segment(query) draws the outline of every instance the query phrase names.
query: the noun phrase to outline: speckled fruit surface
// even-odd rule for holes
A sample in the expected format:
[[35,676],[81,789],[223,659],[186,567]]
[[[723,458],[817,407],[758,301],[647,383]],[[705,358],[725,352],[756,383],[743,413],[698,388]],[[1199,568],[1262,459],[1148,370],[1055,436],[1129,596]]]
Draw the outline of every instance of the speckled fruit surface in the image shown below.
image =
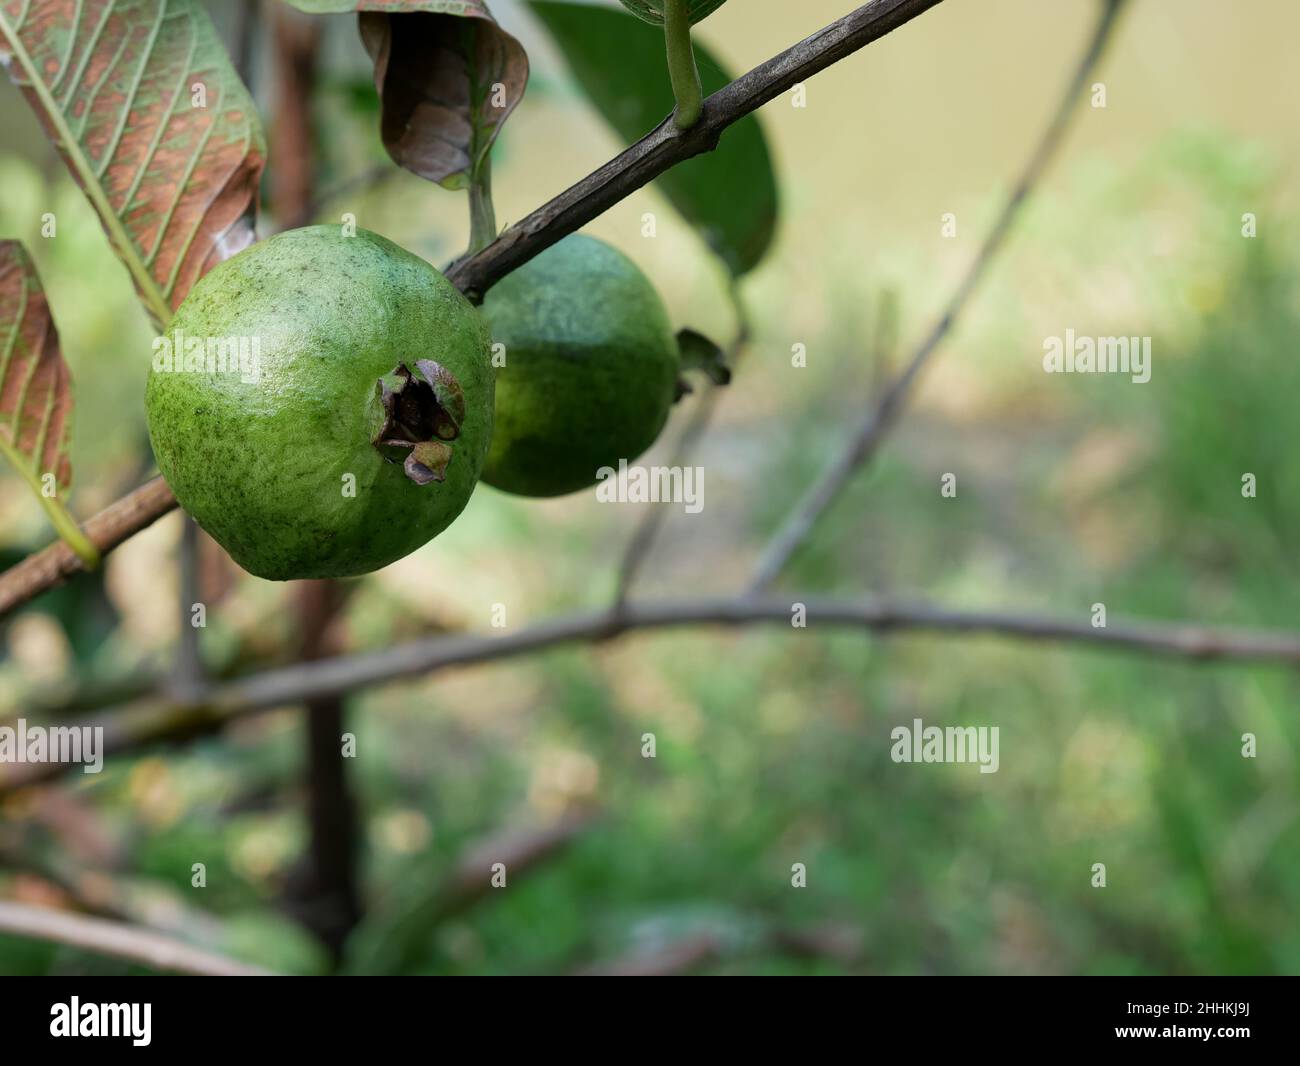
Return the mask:
[[483,306],[494,344],[504,345],[505,364],[497,369],[496,428],[482,480],[505,491],[530,496],[557,496],[595,485],[600,467],[618,468],[619,459],[635,460],[658,438],[674,400],[681,359],[668,314],[651,282],[630,259],[601,240],[572,234],[503,279],[487,293]]
[[[461,513],[477,483],[492,435],[494,381],[484,323],[464,297],[433,266],[378,235],[361,230],[347,236],[339,226],[315,226],[281,233],[216,266],[196,285],[176,313],[167,335],[177,356],[170,370],[157,348],[146,391],[149,434],[159,467],[182,507],[250,573],[269,579],[340,577],[370,572],[403,557],[441,532]],[[381,452],[372,442],[379,426],[381,378],[391,383],[400,366],[421,384],[420,361],[435,363],[453,379],[462,396],[457,425],[441,434],[442,478],[418,485],[404,470],[401,448]],[[206,351],[208,339],[241,342],[251,358],[222,370],[210,357],[196,365],[195,341]],[[187,348],[189,357],[180,372],[175,368]]]

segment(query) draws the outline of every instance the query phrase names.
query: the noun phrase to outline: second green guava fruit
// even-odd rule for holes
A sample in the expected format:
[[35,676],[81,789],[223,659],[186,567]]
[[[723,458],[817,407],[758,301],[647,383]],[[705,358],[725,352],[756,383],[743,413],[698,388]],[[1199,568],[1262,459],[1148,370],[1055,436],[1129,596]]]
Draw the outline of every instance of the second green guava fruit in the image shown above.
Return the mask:
[[617,469],[620,459],[635,460],[658,438],[675,399],[680,366],[679,348],[666,310],[651,282],[632,261],[608,244],[584,235],[570,235],[522,266],[489,290],[482,306],[495,344],[503,345],[504,364],[497,369],[495,431],[482,477],[489,485],[520,495],[546,497],[567,494],[596,484],[600,467]]
[[[268,579],[345,577],[373,571],[405,556],[444,530],[462,512],[477,482],[492,434],[494,382],[485,324],[470,303],[433,266],[382,237],[360,229],[349,235],[340,226],[315,226],[281,233],[216,266],[198,282],[178,309],[162,347],[157,343],[146,394],[150,438],[160,470],[183,508],[248,571]],[[223,347],[247,358],[219,360]]]

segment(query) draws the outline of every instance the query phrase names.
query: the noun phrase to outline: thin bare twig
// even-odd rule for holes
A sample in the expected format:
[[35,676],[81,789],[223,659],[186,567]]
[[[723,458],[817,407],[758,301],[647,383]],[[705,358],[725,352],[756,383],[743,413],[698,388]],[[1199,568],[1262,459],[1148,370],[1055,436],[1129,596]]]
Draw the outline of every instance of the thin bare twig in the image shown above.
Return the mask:
[[[714,148],[723,132],[729,126],[788,89],[883,36],[941,2],[937,0],[874,0],[753,70],[706,100],[703,119],[688,131],[678,131],[670,120],[606,165],[507,230],[483,251],[450,267],[447,277],[472,299],[479,300],[491,285],[678,163]],[[0,574],[0,617],[84,568],[74,554],[60,542]],[[95,542],[103,554],[177,505],[164,484],[152,482],[119,501],[85,526],[89,534],[95,521],[114,512],[114,539],[106,545]],[[133,513],[117,513],[123,505]]]
[[[884,633],[914,632],[956,635],[985,634],[1038,642],[1070,643],[1202,662],[1225,661],[1300,665],[1300,634],[1171,623],[1122,622],[1095,629],[1090,622],[1025,612],[954,610],[923,603],[878,598],[854,601],[738,598],[635,604],[558,617],[505,636],[435,636],[375,652],[343,656],[270,670],[243,680],[212,685],[199,704],[181,706],[163,697],[151,698],[87,717],[73,725],[104,729],[102,750],[106,756],[153,742],[210,730],[251,713],[430,674],[453,667],[480,664],[578,642],[600,642],[635,631],[702,625],[740,627],[761,624],[792,625],[800,619],[795,606],[802,604],[802,619],[808,628],[837,627]],[[0,763],[0,793],[52,778],[69,768],[66,764],[44,763]]]
[[355,194],[368,192],[377,186],[400,173],[397,167],[390,162],[373,165],[327,189],[314,198],[300,210],[288,218],[280,229],[292,229],[308,225],[332,202]]
[[556,859],[595,824],[596,816],[590,813],[572,812],[547,825],[514,828],[495,833],[470,844],[455,859],[432,891],[422,897],[401,917],[389,922],[384,940],[367,953],[364,962],[350,967],[350,973],[392,973],[401,971],[416,962],[430,930],[471,908],[493,892],[493,869],[496,864],[503,866],[510,884],[516,884],[523,875]]
[[690,974],[725,957],[729,946],[723,937],[713,932],[704,931],[680,937],[648,949],[633,951],[619,957],[586,965],[574,971],[574,977],[658,977]]
[[1087,81],[1106,48],[1124,0],[1107,0],[1092,36],[1050,122],[976,256],[938,320],[916,348],[902,374],[895,379],[861,423],[844,450],[830,464],[766,546],[757,565],[748,590],[751,595],[766,591],[810,534],[814,526],[854,476],[872,456],[902,410],[921,371],[952,328],[1010,232],[1020,209],[1059,147],[1077,107],[1082,100]]
[[830,959],[848,967],[860,963],[863,952],[864,932],[856,926],[832,923],[811,927],[790,927],[769,921],[761,921],[754,940],[725,935],[722,931],[705,929],[644,949],[636,950],[615,958],[590,964],[575,971],[575,976],[670,976],[694,972],[702,967],[736,960],[759,947],[798,958]]
[[506,867],[509,876],[514,877],[549,861],[590,830],[598,819],[592,813],[571,813],[548,825],[516,828],[502,831],[477,841],[458,856],[445,880],[434,897],[434,909],[439,921],[462,912],[492,892],[490,877],[493,865],[499,863]]
[[132,925],[0,900],[0,932],[63,944],[75,948],[127,960],[161,970],[204,976],[272,976],[270,972],[193,946],[177,939]]
[[185,514],[182,537],[178,550],[179,594],[177,607],[178,639],[171,683],[179,696],[184,699],[192,698],[203,682],[204,672],[200,642],[200,629],[193,624],[193,610],[199,599],[199,526]]
[[[647,510],[627,544],[620,565],[614,601],[616,607],[626,601],[668,513],[668,505],[660,504]],[[719,387],[710,380],[704,387],[706,391],[698,401],[690,419],[679,437],[672,461],[672,466],[681,467],[693,452],[710,424],[720,398]],[[733,277],[728,287],[729,298],[735,312],[737,331],[728,353],[726,365],[734,371],[750,340],[752,331],[750,319],[742,299],[737,281]]]

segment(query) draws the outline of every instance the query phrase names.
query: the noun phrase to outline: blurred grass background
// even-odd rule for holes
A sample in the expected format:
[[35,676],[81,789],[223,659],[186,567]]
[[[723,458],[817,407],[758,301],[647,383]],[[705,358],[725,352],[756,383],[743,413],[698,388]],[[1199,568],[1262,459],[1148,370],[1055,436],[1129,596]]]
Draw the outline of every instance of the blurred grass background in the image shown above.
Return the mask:
[[[696,938],[704,972],[1293,973],[1300,969],[1297,680],[1285,669],[1197,666],[988,640],[696,630],[560,651],[372,691],[351,700],[367,914],[348,946],[347,966],[360,972],[560,972]],[[1253,0],[1226,14],[1215,0],[1133,0],[1101,71],[1109,106],[1081,109],[1065,149],[878,462],[854,481],[780,586],[809,595],[897,592],[964,606],[1017,605],[1083,618],[1097,601],[1119,616],[1295,627],[1300,425],[1294,414],[1300,101],[1291,54],[1300,7]],[[741,586],[763,542],[860,415],[890,362],[871,342],[884,306],[896,308],[897,359],[945,301],[1053,106],[1096,13],[1093,0],[952,0],[810,82],[806,110],[779,99],[761,113],[777,165],[784,206],[776,248],[743,286],[755,337],[695,460],[707,470],[703,514],[672,513],[638,587],[648,597],[730,592]],[[0,799],[0,894],[51,902],[107,900],[160,926],[202,930],[238,956],[294,972],[324,972],[324,953],[280,913],[278,900],[304,844],[301,715],[286,708],[186,746],[112,758],[103,773]],[[0,86],[0,234],[24,238],[39,264],[77,389],[74,510],[88,516],[149,474],[142,402],[151,331],[99,227],[13,87]],[[481,488],[456,526],[414,555],[355,585],[340,626],[351,650],[447,628],[486,629],[499,602],[511,628],[607,600],[638,506],[598,507],[593,493],[537,503]],[[1,632],[0,716],[29,714],[166,665],[175,639],[177,514],[116,550],[102,575],[40,599]],[[529,49],[534,75],[493,167],[498,219],[507,224],[595,168],[620,148],[517,3],[493,8]],[[652,189],[629,198],[589,228],[630,253],[659,286],[677,321],[726,339],[733,327],[721,269]],[[427,899],[463,846],[487,833],[591,810],[601,814],[566,853],[453,919],[434,920]],[[333,21],[317,100],[323,190],[381,162],[366,58],[348,18]],[[441,264],[466,243],[464,198],[398,173],[328,205]],[[209,658],[281,659],[294,642],[286,587],[224,572],[202,641]],[[853,6],[733,0],[697,32],[735,71],[745,71]],[[1042,338],[1065,332],[1153,336],[1152,382],[1042,374]],[[1001,770],[895,764],[888,757],[890,728],[913,720],[1001,727]],[[0,973],[120,972],[121,964],[15,938],[0,938]],[[0,544],[9,559],[47,541],[42,515],[15,477],[0,475]],[[798,933],[832,930],[831,943],[812,953],[788,949]],[[667,462],[689,398],[646,463]],[[57,213],[58,239],[39,238],[41,212]],[[270,73],[260,68],[253,89],[271,107]],[[1241,758],[1241,733],[1258,735],[1259,758]],[[791,863],[807,864],[808,888],[790,888]],[[193,862],[207,864],[208,888],[189,888]],[[939,497],[942,473],[958,475],[957,499]],[[1241,238],[1242,212],[1258,215],[1259,237]],[[790,368],[792,345],[807,345],[808,369]],[[1258,498],[1241,497],[1242,473],[1258,476]],[[1094,862],[1106,863],[1108,887],[1089,887]],[[940,237],[944,212],[958,216],[957,238]],[[641,758],[643,733],[657,735],[657,759]],[[657,237],[641,237],[643,213],[657,214]]]

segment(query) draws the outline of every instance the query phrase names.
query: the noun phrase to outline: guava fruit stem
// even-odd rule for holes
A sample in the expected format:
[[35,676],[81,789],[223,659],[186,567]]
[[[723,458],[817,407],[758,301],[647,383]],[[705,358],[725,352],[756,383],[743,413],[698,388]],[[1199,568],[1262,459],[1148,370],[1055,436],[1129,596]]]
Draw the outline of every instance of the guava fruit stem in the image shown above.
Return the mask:
[[490,155],[484,157],[472,176],[469,187],[470,223],[471,228],[469,254],[475,254],[481,251],[494,241],[497,235],[497,227],[491,189]]
[[698,119],[702,109],[702,89],[692,44],[687,0],[665,0],[664,24],[669,72],[676,101],[675,124],[680,129],[689,129]]

